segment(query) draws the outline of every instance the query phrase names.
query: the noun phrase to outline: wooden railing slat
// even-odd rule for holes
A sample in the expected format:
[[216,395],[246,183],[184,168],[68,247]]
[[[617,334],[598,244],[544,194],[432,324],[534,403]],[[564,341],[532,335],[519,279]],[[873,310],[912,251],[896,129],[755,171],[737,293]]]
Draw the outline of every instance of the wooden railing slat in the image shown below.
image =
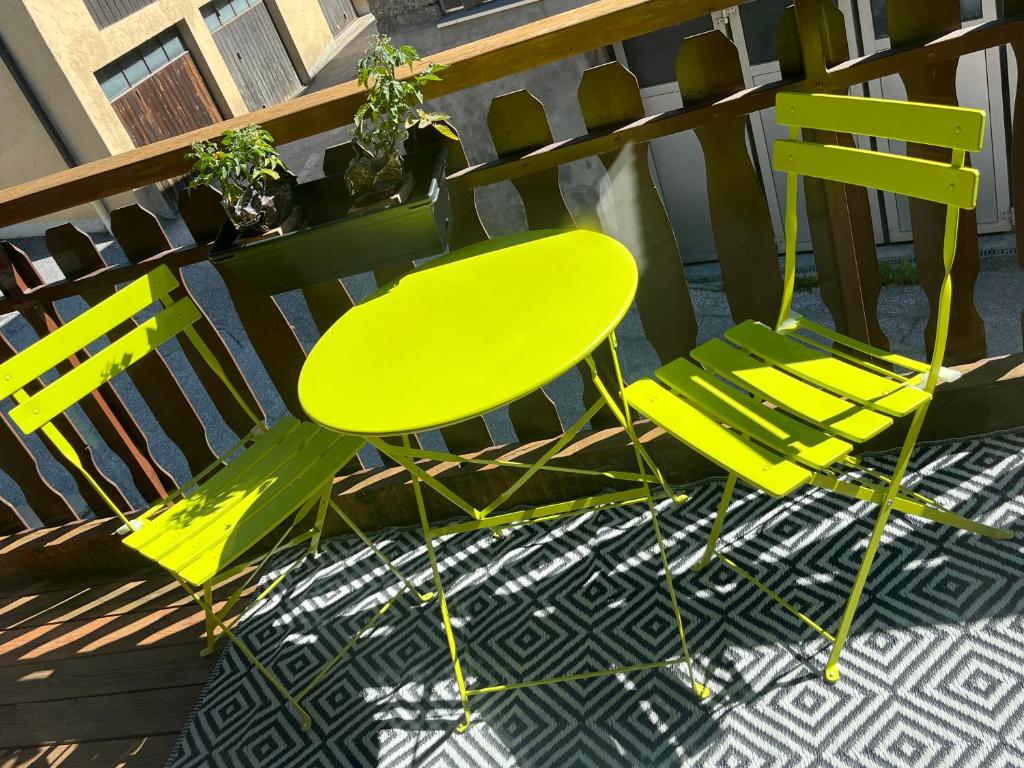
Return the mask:
[[[490,104],[487,119],[488,128],[498,156],[551,143],[552,136],[543,105],[527,91],[522,90],[496,97]],[[559,189],[557,169],[546,169],[536,174],[532,173],[517,177],[512,182],[524,205],[529,229],[570,228],[575,225]],[[562,425],[555,405],[542,388],[509,405],[510,418],[521,440],[543,439],[562,432]],[[589,373],[581,369],[584,383],[584,399],[589,402],[594,395]]]
[[[489,239],[477,210],[474,191],[469,191],[451,196],[452,223],[449,238],[449,250],[455,250]],[[441,431],[448,448],[455,453],[462,454],[480,450],[494,444],[484,419],[478,417],[445,428]],[[468,166],[468,162],[464,145],[460,142],[443,139],[447,152],[447,169],[449,173],[460,170]]]
[[225,284],[240,319],[256,352],[285,405],[290,412],[298,417],[302,417],[304,412],[298,399],[297,389],[298,377],[305,359],[305,354],[292,326],[274,299],[262,293],[236,274],[229,268],[218,265],[217,269]]
[[[180,175],[189,169],[184,156],[193,141],[219,136],[224,130],[258,122],[268,128],[279,144],[307,137],[347,124],[366,95],[354,80],[133,150],[0,191],[0,227],[12,224]],[[428,84],[425,96],[433,99],[510,75],[691,19],[731,5],[735,0],[597,0],[591,3],[428,56],[429,62],[447,65],[442,81]],[[429,63],[424,62],[405,75],[411,76]]]
[[[70,503],[44,477],[31,451],[25,443],[19,431],[4,416],[0,416],[0,453],[3,457],[3,472],[15,482],[24,494],[27,504],[44,525],[57,525],[74,521],[78,519]],[[0,508],[0,530],[4,530],[8,521],[2,508]],[[25,527],[21,524],[15,530]]]
[[[165,433],[181,450],[192,472],[197,473],[215,460],[216,455],[208,443],[204,426],[173,372],[160,353],[145,356],[125,371],[128,375]],[[106,266],[105,261],[88,235],[69,223],[46,231],[46,247],[65,275],[72,278]],[[83,297],[91,306],[114,293],[114,288]],[[132,320],[113,329],[112,333],[118,337],[129,332],[138,325]]]
[[[164,496],[176,486],[174,479],[154,458],[149,448],[148,441],[129,410],[110,383],[99,386],[90,396],[80,401],[81,406],[107,444],[123,461],[139,491],[147,501],[154,501]],[[0,260],[0,289],[7,293],[17,293],[45,283],[28,256],[14,245],[4,241]],[[41,338],[64,323],[54,305],[38,305],[22,315]],[[65,373],[89,356],[84,350],[57,366],[58,372]],[[96,512],[103,514],[110,511],[103,509]]]
[[[881,284],[868,192],[865,188],[834,183],[806,176],[803,180],[806,207],[821,295],[832,316],[836,329],[852,337],[885,349],[889,349],[889,343],[879,323],[877,307]],[[801,0],[795,7],[789,7],[784,14],[777,37],[783,74],[797,75],[804,71],[808,77],[819,77],[826,68],[847,59],[849,54],[842,12],[831,3],[820,0]],[[854,139],[848,134],[831,134],[827,136],[805,130],[804,138],[854,147]],[[843,87],[833,91],[845,94],[847,89]]]
[[[698,326],[684,271],[677,241],[666,208],[651,175],[647,143],[633,143],[600,155],[610,180],[617,226],[616,234],[629,248],[637,262],[640,276],[636,302],[645,333],[662,362],[666,363],[688,352],[696,343]],[[578,91],[578,98],[587,129],[591,133],[633,122],[645,116],[637,78],[617,61],[589,69],[584,72]]]
[[24,522],[13,505],[5,499],[0,498],[0,535],[6,535],[20,532],[26,528]]
[[[128,259],[135,264],[143,264],[171,248],[168,238],[154,215],[138,206],[129,206],[112,213],[112,227],[117,224],[115,233]],[[170,295],[175,300],[188,297],[199,307],[202,317],[192,327],[219,361],[232,385],[256,417],[263,418],[263,410],[252,389],[227,345],[191,291],[178,265],[170,265],[180,285]],[[252,421],[221,380],[209,367],[189,339],[183,336],[179,339],[183,352],[227,426],[238,436],[246,435],[252,428]],[[219,205],[219,196],[208,187],[179,196],[179,200],[190,200],[180,209],[191,208],[193,216],[183,218],[197,241],[212,228],[214,235],[226,217]],[[205,213],[201,207],[203,203],[210,204],[213,213]]]
[[[1024,201],[1024,121],[1024,77],[1017,76],[1012,122],[1012,130],[1010,152],[1012,195],[1012,201]],[[1016,61],[1018,74],[1024,72],[1024,30],[1021,35],[1010,43]],[[1024,0],[1003,0],[1002,12],[1007,16],[1024,14]],[[1024,270],[1024,227],[1014,226],[1018,263]],[[1021,337],[1024,342],[1024,307],[1020,314],[1021,327]]]
[[210,243],[215,239],[222,225],[226,220],[226,214],[221,205],[221,196],[209,186],[204,185],[191,189],[184,189],[179,192],[178,199],[179,213],[196,243]]
[[[98,483],[109,498],[122,509],[127,510],[132,506],[121,490],[103,471],[96,462],[91,446],[86,441],[76,427],[66,415],[61,415],[52,421],[57,430],[64,436],[78,455],[85,469]],[[112,515],[102,498],[83,476],[81,472],[69,462],[44,433],[40,432],[39,436],[55,459],[68,470],[79,491],[89,508],[100,515]],[[16,355],[16,350],[4,335],[0,333],[0,362],[4,362]],[[42,388],[42,382],[37,381],[26,385],[25,390],[30,396]]]
[[[980,268],[976,210],[962,210],[960,216],[956,255],[952,271],[953,290],[946,358],[950,364],[968,362],[983,358],[986,354],[985,326],[974,302],[974,288]],[[944,206],[924,200],[910,199],[910,209],[919,281],[928,298],[931,310],[924,334],[926,349],[931,353],[935,335],[939,292],[944,275],[942,248],[946,212]],[[961,29],[959,0],[890,0],[888,7],[889,31],[893,45],[908,45]],[[900,72],[909,100],[951,105],[957,105],[956,80],[957,60],[950,60],[923,67],[910,68]],[[909,156],[949,162],[950,150],[909,143],[907,150]]]
[[[782,285],[775,239],[766,199],[747,148],[746,135],[746,116],[721,119],[695,130],[704,154],[711,223],[724,285],[733,319],[737,322],[752,318],[768,324],[776,323],[780,305]],[[712,31],[684,39],[676,61],[676,73],[684,104],[715,102],[743,90],[744,86],[738,51],[733,43],[719,31]]]
[[[322,335],[339,318],[353,306],[352,300],[346,288],[340,280],[329,280],[307,286],[302,289],[303,296],[315,325]],[[339,474],[350,474],[358,471],[364,467],[360,459],[356,454]]]

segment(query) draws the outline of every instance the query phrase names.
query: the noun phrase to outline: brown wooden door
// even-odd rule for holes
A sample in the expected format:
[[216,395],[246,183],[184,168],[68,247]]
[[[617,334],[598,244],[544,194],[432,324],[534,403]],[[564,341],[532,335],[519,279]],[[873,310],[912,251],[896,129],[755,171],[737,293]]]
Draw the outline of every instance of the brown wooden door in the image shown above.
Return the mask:
[[187,132],[220,121],[221,115],[191,55],[185,52],[128,90],[111,103],[136,146],[140,146]]

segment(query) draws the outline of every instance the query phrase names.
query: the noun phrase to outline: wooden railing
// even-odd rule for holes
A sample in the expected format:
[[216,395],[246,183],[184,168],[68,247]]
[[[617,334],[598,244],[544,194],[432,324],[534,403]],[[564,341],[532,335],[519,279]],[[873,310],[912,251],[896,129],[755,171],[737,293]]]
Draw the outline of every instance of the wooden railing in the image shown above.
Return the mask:
[[[713,232],[732,317],[775,321],[781,288],[775,239],[764,193],[746,144],[746,115],[771,106],[780,89],[846,92],[851,85],[894,74],[901,75],[911,99],[955,102],[955,66],[962,55],[1007,43],[1024,51],[1024,15],[961,30],[957,0],[889,0],[891,51],[850,60],[841,12],[829,0],[800,0],[785,14],[778,34],[782,80],[745,91],[736,47],[720,33],[712,32],[683,40],[677,68],[683,108],[645,116],[636,78],[616,62],[585,71],[577,95],[588,133],[554,142],[542,104],[525,90],[500,96],[490,103],[487,122],[499,159],[470,167],[460,145],[451,144],[449,176],[454,216],[452,248],[488,238],[475,206],[474,189],[510,180],[521,197],[530,228],[594,225],[574,219],[559,189],[558,167],[576,160],[596,156],[606,168],[618,221],[613,234],[633,250],[642,268],[637,307],[645,334],[662,362],[686,353],[696,343],[698,324],[669,217],[648,170],[647,141],[693,129],[704,152]],[[27,256],[8,242],[0,250],[0,314],[17,311],[39,336],[63,322],[57,302],[77,295],[92,303],[159,263],[176,269],[202,261],[224,215],[216,196],[208,190],[181,196],[180,212],[197,245],[174,250],[155,216],[135,205],[112,212],[112,230],[129,263],[109,266],[88,236],[68,224],[48,231],[45,245],[67,278],[46,285]],[[183,154],[189,142],[250,121],[266,123],[282,142],[302,138],[347,123],[362,94],[352,82],[180,137],[0,191],[0,225],[11,224],[174,176],[187,169]],[[438,96],[658,29],[730,5],[730,0],[605,0],[431,57],[451,66],[429,96]],[[877,302],[881,284],[866,190],[812,182],[804,190],[822,296],[839,330],[882,346],[889,344],[878,322]],[[222,269],[226,292],[274,389],[289,410],[301,415],[295,384],[306,354],[280,304]],[[132,381],[154,418],[193,469],[207,464],[212,452],[199,413],[166,360],[159,355],[133,372]],[[173,480],[115,389],[107,386],[84,403],[84,414],[128,470],[136,490],[146,499],[157,498]],[[973,287],[980,269],[974,212],[964,212],[954,275],[954,303],[947,359],[955,363],[977,360],[986,355],[985,328],[974,304]],[[6,420],[0,420],[1,469],[15,481],[44,526],[73,521],[79,515],[40,472],[36,453]],[[911,207],[919,280],[933,303],[941,277],[942,210],[926,203]],[[521,443],[547,439],[563,431],[563,415],[543,390],[510,405],[507,415]],[[322,332],[353,304],[344,283],[334,280],[301,291],[315,326]],[[207,316],[198,330],[225,362],[234,383],[255,408],[260,408],[256,390]],[[443,430],[447,446],[460,452],[488,449],[494,441],[482,418]],[[201,382],[229,428],[244,432],[245,419],[217,379],[206,376]],[[10,500],[0,499],[0,530],[14,531],[23,525]],[[132,495],[101,473],[107,461],[84,453],[114,499]],[[1024,156],[1024,130],[1013,120],[1014,163]],[[377,271],[378,282],[394,278],[413,264]],[[78,485],[91,509],[103,513],[92,489]],[[15,352],[0,330],[0,361]],[[86,440],[70,422],[62,426],[81,447]],[[584,375],[583,404],[596,396]],[[1024,1],[1007,1],[1008,11],[1024,13]],[[194,362],[196,351],[183,343],[184,358]]]

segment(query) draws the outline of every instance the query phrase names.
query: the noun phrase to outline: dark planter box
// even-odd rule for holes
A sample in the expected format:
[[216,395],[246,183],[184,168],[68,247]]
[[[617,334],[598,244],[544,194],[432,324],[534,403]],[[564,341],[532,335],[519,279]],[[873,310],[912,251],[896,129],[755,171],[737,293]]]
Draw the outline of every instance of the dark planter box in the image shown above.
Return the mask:
[[352,203],[341,173],[298,185],[294,199],[301,212],[301,223],[294,231],[239,243],[237,229],[226,221],[211,248],[209,257],[212,262],[226,266],[265,293],[275,294],[330,279],[367,272],[388,263],[425,258],[446,252],[451,222],[451,210],[445,171],[446,152],[442,149],[426,149],[406,156],[406,168],[413,174],[414,186],[407,202],[383,209],[347,214]]

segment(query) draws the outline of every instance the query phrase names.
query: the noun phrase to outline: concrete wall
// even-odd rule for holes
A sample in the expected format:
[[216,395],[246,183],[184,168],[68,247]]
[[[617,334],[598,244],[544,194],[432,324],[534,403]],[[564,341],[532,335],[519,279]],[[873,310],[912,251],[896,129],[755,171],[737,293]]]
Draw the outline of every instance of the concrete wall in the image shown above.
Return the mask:
[[[206,0],[160,0],[104,29],[99,29],[81,0],[62,0],[56,13],[54,0],[4,0],[0,36],[21,68],[32,89],[78,161],[86,162],[133,149],[134,145],[95,78],[95,71],[166,29],[175,27],[181,34],[223,115],[228,118],[248,112],[242,97],[199,11]],[[302,80],[308,81],[333,37],[317,0],[265,0]],[[134,194],[120,194],[104,202],[111,208],[137,201]]]
[[[12,74],[4,64],[0,62],[0,102],[3,106],[3,117],[0,121],[0,189],[66,169],[67,165]],[[103,223],[93,206],[84,205],[31,222],[0,229],[0,237],[15,237],[33,234],[60,223],[71,222],[88,231],[97,231],[103,229]]]
[[[585,126],[575,96],[584,69],[611,60],[607,51],[595,51],[481,85],[438,100],[431,106],[451,116],[462,137],[471,163],[482,162],[497,157],[485,122],[492,98],[520,89],[527,89],[544,104],[554,139],[565,139],[585,132]],[[379,31],[392,36],[396,42],[413,45],[428,62],[432,53],[447,49],[587,4],[588,0],[537,0],[505,9],[489,10],[485,4],[455,23],[447,23],[440,13],[436,0],[369,0]],[[477,189],[477,206],[490,235],[497,235],[528,229],[521,201],[510,182]],[[577,221],[592,217],[598,201],[599,186],[605,174],[599,160],[589,159],[560,167],[560,182],[563,195]]]

